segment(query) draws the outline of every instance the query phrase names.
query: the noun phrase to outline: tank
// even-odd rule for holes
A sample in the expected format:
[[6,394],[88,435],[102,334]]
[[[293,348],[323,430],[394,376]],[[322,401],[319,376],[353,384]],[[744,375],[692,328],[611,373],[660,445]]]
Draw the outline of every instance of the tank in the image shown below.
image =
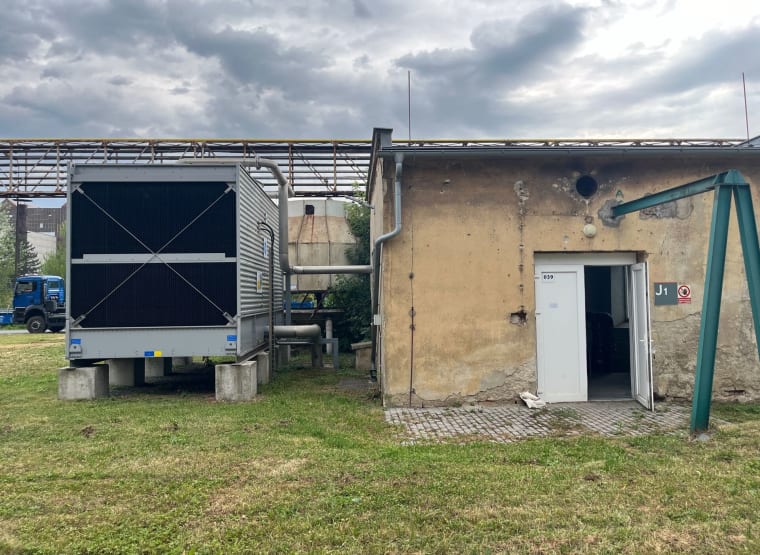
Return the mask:
[[67,358],[80,363],[114,358],[177,357],[233,355],[240,360],[266,345],[271,286],[274,290],[276,322],[281,321],[282,277],[276,266],[274,275],[269,276],[269,254],[278,249],[276,231],[273,246],[267,232],[257,230],[258,222],[266,222],[276,230],[278,213],[274,203],[245,169],[237,165],[75,165],[70,168],[68,189],[67,330]]
[[[289,259],[293,265],[314,266],[349,265],[346,253],[356,242],[346,220],[345,209],[347,202],[329,198],[295,198],[289,200],[289,246]],[[311,275],[297,274],[292,277],[291,285],[294,291],[313,292],[325,291],[333,284],[336,276],[331,274],[321,275]]]

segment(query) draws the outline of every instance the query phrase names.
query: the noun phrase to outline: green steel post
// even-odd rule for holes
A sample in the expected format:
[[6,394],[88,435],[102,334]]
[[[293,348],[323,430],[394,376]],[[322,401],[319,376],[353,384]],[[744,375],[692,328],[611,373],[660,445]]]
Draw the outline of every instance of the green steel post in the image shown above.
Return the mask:
[[708,251],[706,274],[699,340],[690,428],[692,432],[704,431],[708,429],[720,310],[730,210],[733,186],[721,185],[716,187]]
[[750,189],[747,185],[734,187],[734,197],[736,201],[737,213],[744,261],[754,325],[758,354],[760,358],[760,248],[758,241],[757,230]]

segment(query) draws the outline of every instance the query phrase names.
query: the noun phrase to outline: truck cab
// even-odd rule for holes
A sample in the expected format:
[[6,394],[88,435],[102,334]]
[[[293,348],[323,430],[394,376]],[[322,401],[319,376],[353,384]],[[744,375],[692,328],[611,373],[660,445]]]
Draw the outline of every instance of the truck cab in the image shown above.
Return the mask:
[[63,277],[51,275],[27,275],[16,278],[13,301],[13,324],[24,324],[30,333],[41,333],[48,329],[53,332],[58,332],[64,329],[66,320],[65,299],[65,287]]

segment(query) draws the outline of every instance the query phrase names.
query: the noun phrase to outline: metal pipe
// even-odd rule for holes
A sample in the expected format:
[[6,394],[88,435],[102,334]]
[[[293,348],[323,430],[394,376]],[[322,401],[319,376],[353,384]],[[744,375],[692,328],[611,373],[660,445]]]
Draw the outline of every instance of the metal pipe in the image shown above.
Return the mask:
[[256,155],[253,157],[235,157],[213,158],[180,158],[175,162],[179,164],[200,165],[237,164],[244,166],[256,166],[257,169],[264,167],[269,170],[273,174],[279,185],[287,185],[290,195],[295,196],[295,192],[292,187],[287,182],[287,180],[280,170],[275,160],[260,158]]
[[[396,153],[394,158],[396,166],[394,181],[394,203],[395,225],[394,229],[376,239],[373,252],[373,283],[372,314],[373,320],[377,312],[379,304],[379,291],[380,273],[381,251],[383,244],[400,233],[402,224],[401,197],[404,153]],[[372,348],[371,349],[371,358],[370,377],[374,382],[377,378],[376,360],[377,348],[377,327],[373,321],[371,337]]]
[[270,376],[271,370],[275,369],[274,342],[274,304],[275,300],[274,287],[274,230],[267,222],[259,221],[257,227],[260,232],[263,229],[267,231],[270,239],[270,245],[268,250],[269,266],[269,288],[270,298],[268,315],[269,319],[269,336],[268,340],[269,346],[269,352]]
[[317,324],[310,324],[308,325],[277,325],[273,327],[273,333],[275,337],[286,338],[310,338],[312,339],[321,337],[321,327]]

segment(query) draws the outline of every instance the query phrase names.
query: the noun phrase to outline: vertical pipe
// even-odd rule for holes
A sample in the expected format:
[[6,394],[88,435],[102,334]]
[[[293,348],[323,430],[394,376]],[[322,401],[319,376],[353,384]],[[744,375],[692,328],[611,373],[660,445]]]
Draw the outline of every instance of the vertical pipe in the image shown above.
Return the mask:
[[[327,318],[325,324],[325,335],[326,339],[333,339],[333,322],[331,318]],[[326,352],[328,355],[332,355],[332,343],[328,342],[326,345]]]
[[716,187],[708,251],[706,275],[697,358],[690,429],[692,433],[708,430],[719,321],[728,229],[732,190],[732,186],[720,185]]
[[744,261],[754,325],[758,354],[760,358],[760,247],[758,243],[758,237],[754,211],[752,203],[751,192],[749,186],[735,186],[734,191],[734,197],[736,201],[737,213]]
[[392,231],[382,235],[376,239],[374,244],[372,268],[373,274],[372,299],[372,316],[373,320],[371,328],[371,337],[370,378],[372,381],[376,381],[377,330],[377,325],[374,321],[379,305],[379,300],[380,268],[382,248],[383,244],[400,233],[402,224],[401,199],[401,193],[403,166],[404,155],[398,152],[395,156],[394,199],[395,227]]

